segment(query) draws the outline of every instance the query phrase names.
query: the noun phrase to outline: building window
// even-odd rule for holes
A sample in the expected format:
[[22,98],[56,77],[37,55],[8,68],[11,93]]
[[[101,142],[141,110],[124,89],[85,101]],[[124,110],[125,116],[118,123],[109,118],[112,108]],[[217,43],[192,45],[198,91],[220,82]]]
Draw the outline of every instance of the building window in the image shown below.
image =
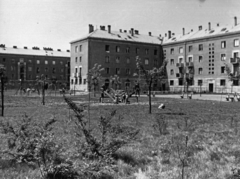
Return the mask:
[[45,62],[46,66],[48,63],[48,61],[46,59]]
[[109,74],[110,70],[109,68],[105,68],[106,75],[107,74]]
[[221,68],[221,72],[222,74],[225,73],[225,66],[222,66]]
[[221,54],[221,61],[225,61],[226,59],[226,54]]
[[156,59],[154,59],[154,66],[158,66],[158,60]]
[[149,53],[149,49],[145,49],[145,54],[148,55]]
[[75,52],[78,52],[78,46],[75,46]]
[[179,53],[182,54],[183,52],[183,47],[179,47]]
[[52,61],[52,64],[55,65],[55,61]]
[[221,44],[221,48],[223,48],[221,49],[226,48],[226,41],[222,41]]
[[183,63],[183,58],[179,58],[179,63]]
[[15,63],[15,59],[12,59],[12,63]]
[[203,58],[203,56],[199,56],[199,63],[202,62]]
[[60,62],[61,66],[63,63],[61,60]]
[[79,68],[75,67],[75,73],[78,73],[78,69]]
[[174,86],[174,80],[170,80],[170,86]]
[[171,59],[170,62],[171,65],[174,65],[174,59]]
[[105,63],[109,63],[110,62],[109,57],[110,56],[106,56],[105,59]]
[[192,46],[189,46],[188,49],[189,52],[191,52],[193,48]]
[[71,84],[75,83],[74,82],[73,78],[72,80],[71,78]]
[[76,56],[75,61],[77,63],[78,56],[77,58]]
[[203,51],[203,44],[199,44],[199,51]]
[[56,69],[54,67],[52,70],[52,73],[56,73]]
[[82,57],[80,55],[79,60],[79,62],[82,62]]
[[220,82],[220,86],[225,86],[226,84],[226,80],[225,79],[221,79]]
[[40,60],[37,60],[37,64],[40,64]]
[[136,54],[139,54],[139,48],[136,48]]
[[239,80],[233,80],[233,86],[239,86]]
[[239,39],[234,39],[234,47],[238,47],[239,45]]
[[64,71],[64,69],[62,67],[60,71],[61,71],[62,74]]
[[130,53],[130,48],[128,46],[126,49],[126,53]]
[[233,55],[234,59],[235,58],[239,57],[238,53],[239,54],[238,52],[234,52]]
[[38,66],[36,69],[36,73],[40,73],[40,68]]
[[82,84],[82,78],[79,78],[79,84]]
[[126,69],[126,74],[129,75],[130,75],[130,69]]
[[145,59],[145,65],[148,65],[149,63],[149,59]]
[[174,54],[174,48],[171,48],[170,50],[170,54]]
[[203,80],[198,80],[198,86],[202,86],[203,82]]
[[75,84],[77,84],[77,80],[79,79],[75,78]]
[[170,71],[171,76],[172,75],[174,75],[174,70],[172,68]]
[[110,51],[110,46],[109,45],[105,45],[105,51],[109,53]]
[[182,86],[183,84],[183,79],[181,78],[179,78],[178,81],[179,86]]
[[86,84],[86,79],[84,79],[84,84]]
[[116,68],[116,74],[120,74],[120,68]]
[[188,57],[188,62],[193,62],[193,57]]
[[120,63],[120,57],[116,57],[116,63]]
[[157,49],[154,49],[154,55],[157,55]]
[[198,70],[198,74],[202,74],[203,70],[204,69],[200,68]]
[[7,59],[3,58],[3,62],[7,61],[5,60]]
[[120,52],[120,47],[118,46],[116,46],[116,52]]
[[32,67],[28,67],[28,71],[32,71]]
[[48,72],[48,68],[45,68],[45,72]]
[[129,64],[130,63],[130,59],[128,57],[127,59],[127,63]]
[[80,45],[79,48],[79,52],[83,51],[82,50],[82,45]]

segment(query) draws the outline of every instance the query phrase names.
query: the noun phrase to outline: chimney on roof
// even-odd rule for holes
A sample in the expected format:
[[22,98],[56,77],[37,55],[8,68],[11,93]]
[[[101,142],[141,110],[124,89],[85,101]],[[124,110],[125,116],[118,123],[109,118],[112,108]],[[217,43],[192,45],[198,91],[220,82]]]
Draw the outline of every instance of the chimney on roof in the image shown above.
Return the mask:
[[138,35],[139,33],[139,31],[137,30],[135,30],[135,34]]
[[168,39],[172,38],[171,37],[171,31],[168,31]]
[[105,26],[100,26],[100,30],[105,30]]
[[202,30],[202,26],[199,26],[199,31]]
[[127,30],[124,30],[124,33],[127,33]]
[[208,25],[208,29],[210,32],[211,28],[211,23],[209,21]]
[[152,35],[150,31],[149,34],[150,37]]
[[185,35],[185,28],[182,29],[183,35]]
[[234,20],[234,26],[238,25],[237,24],[237,17],[235,15]]
[[111,33],[111,25],[108,25],[108,33]]
[[57,51],[61,51],[61,49],[57,49]]
[[28,49],[25,45],[24,48],[24,49]]
[[91,24],[89,24],[89,33],[92,33],[94,30],[94,26]]
[[161,37],[161,34],[159,34],[159,37]]
[[131,28],[131,35],[134,36],[134,30],[135,29]]
[[174,34],[176,33],[172,33],[172,36],[176,35]]
[[165,37],[167,37],[167,33],[165,33]]
[[67,52],[70,52],[70,50],[67,50]]
[[122,29],[118,30],[121,32],[119,33],[122,33]]
[[217,23],[217,27],[219,27],[219,23]]
[[12,47],[16,49],[17,47],[18,46],[14,46]]
[[191,29],[191,32],[193,32],[193,29]]

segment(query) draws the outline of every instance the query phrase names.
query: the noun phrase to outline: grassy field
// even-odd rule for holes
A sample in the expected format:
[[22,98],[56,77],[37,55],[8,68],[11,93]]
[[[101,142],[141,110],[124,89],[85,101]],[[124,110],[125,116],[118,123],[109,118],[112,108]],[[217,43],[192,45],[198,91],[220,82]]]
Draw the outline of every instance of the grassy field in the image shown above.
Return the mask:
[[[90,126],[93,130],[98,128],[100,116],[105,116],[111,111],[115,109],[117,114],[113,122],[123,124],[127,126],[133,126],[140,131],[135,139],[117,151],[116,160],[117,168],[113,178],[138,179],[145,179],[150,178],[157,179],[161,178],[166,179],[187,178],[206,179],[210,178],[217,179],[233,178],[233,173],[238,176],[239,163],[240,159],[240,110],[240,103],[222,103],[214,101],[189,100],[183,99],[153,98],[153,105],[152,114],[148,114],[148,97],[141,97],[138,104],[133,98],[130,105],[106,103],[99,104],[97,98],[91,98],[91,103],[88,115],[88,96],[68,96],[78,104],[86,103],[86,110],[84,113],[87,118],[90,116]],[[5,116],[1,117],[1,121],[8,121],[14,125],[18,126],[21,121],[26,115],[32,118],[33,125],[40,125],[50,119],[55,118],[56,122],[53,129],[54,133],[54,139],[58,144],[63,146],[62,150],[65,156],[68,156],[71,160],[75,160],[79,149],[75,145],[76,141],[75,130],[73,121],[76,115],[69,108],[62,97],[58,96],[57,97],[51,96],[46,97],[46,106],[41,105],[41,97],[13,96],[6,96],[5,105]],[[0,164],[0,178],[17,178],[21,179],[32,178],[40,178],[40,171],[36,168],[32,168],[22,164],[15,164],[8,162],[8,158],[2,153]],[[4,134],[0,134],[0,147],[1,151],[7,148],[7,136]],[[166,109],[158,109],[159,103],[165,103]]]

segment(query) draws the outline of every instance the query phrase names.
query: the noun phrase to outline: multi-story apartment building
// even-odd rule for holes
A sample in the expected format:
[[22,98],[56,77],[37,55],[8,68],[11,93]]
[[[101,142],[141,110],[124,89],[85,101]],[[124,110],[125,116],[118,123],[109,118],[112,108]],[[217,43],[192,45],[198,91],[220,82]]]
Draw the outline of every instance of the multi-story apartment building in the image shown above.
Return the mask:
[[188,85],[190,86],[190,90],[199,91],[199,90],[213,92],[227,92],[231,91],[231,87],[233,83],[233,91],[240,91],[239,84],[239,78],[232,81],[229,81],[225,66],[226,63],[231,68],[233,75],[238,76],[239,74],[239,59],[240,47],[239,43],[240,39],[240,24],[236,23],[238,18],[234,17],[234,23],[229,26],[221,26],[218,24],[214,27],[212,27],[210,22],[205,30],[202,26],[199,26],[198,30],[185,33],[185,29],[182,30],[182,34],[176,35],[170,32],[164,36],[163,47],[165,57],[169,62],[167,66],[169,87],[171,91],[182,91],[186,83],[185,82],[186,77],[188,77]]
[[[163,53],[161,44],[162,40],[160,36],[153,36],[150,31],[148,35],[141,35],[138,30],[131,29],[130,31],[122,30],[116,31],[112,31],[110,24],[105,30],[105,26],[100,26],[100,29],[94,30],[93,26],[89,24],[89,34],[82,38],[75,40],[71,42],[71,76],[70,89],[79,90],[88,90],[87,76],[88,70],[92,68],[96,63],[101,64],[104,69],[102,73],[102,84],[109,86],[111,78],[110,77],[116,74],[120,77],[121,81],[121,89],[125,89],[125,87],[133,88],[137,77],[132,76],[136,71],[136,56],[140,57],[146,69],[151,69],[154,67],[160,67],[162,63],[163,57]],[[159,89],[165,85],[158,82],[154,83],[155,87]]]
[[37,47],[33,47],[31,50],[26,47],[22,48],[18,48],[17,46],[13,46],[13,48],[9,47],[5,47],[2,43],[0,46],[0,64],[4,65],[6,69],[6,75],[8,79],[8,84],[6,85],[10,88],[18,88],[20,81],[24,87],[28,87],[33,86],[36,82],[36,77],[44,74],[48,79],[54,78],[57,80],[58,84],[62,84],[69,85],[70,73],[70,51],[68,50],[65,52],[59,49],[56,51],[50,48],[44,48],[41,50]]

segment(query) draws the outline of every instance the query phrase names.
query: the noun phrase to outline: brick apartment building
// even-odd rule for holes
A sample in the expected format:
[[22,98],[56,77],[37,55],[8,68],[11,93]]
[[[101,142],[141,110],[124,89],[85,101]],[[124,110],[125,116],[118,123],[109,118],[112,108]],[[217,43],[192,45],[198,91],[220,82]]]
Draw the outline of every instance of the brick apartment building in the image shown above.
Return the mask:
[[13,48],[9,47],[5,47],[2,43],[0,46],[0,64],[4,65],[6,69],[6,76],[8,77],[8,81],[7,88],[19,88],[20,80],[24,88],[34,86],[36,80],[36,76],[39,76],[43,74],[49,79],[53,78],[57,79],[58,84],[65,84],[69,85],[70,73],[70,52],[68,49],[66,52],[59,49],[56,51],[50,48],[43,48],[43,51],[37,47],[33,47],[31,50],[26,47],[22,48],[18,48],[17,46],[13,46]]
[[[171,91],[182,91],[184,87],[184,77],[188,74],[189,80],[190,90],[199,91],[199,90],[213,92],[218,92],[218,93],[231,91],[232,82],[228,80],[228,77],[226,73],[225,64],[226,64],[231,68],[234,75],[239,75],[239,67],[240,59],[239,61],[240,45],[239,43],[240,39],[240,24],[237,23],[237,19],[235,16],[234,19],[233,24],[228,26],[222,26],[218,24],[213,27],[210,22],[205,30],[201,25],[197,30],[186,33],[183,27],[182,34],[176,35],[169,31],[165,36],[163,42],[163,47],[165,58],[169,60],[167,67],[168,75],[168,79]],[[233,92],[237,91],[240,92],[239,84],[239,80],[233,80]]]
[[[109,86],[110,82],[110,77],[116,74],[120,77],[121,81],[121,89],[125,89],[126,86],[132,89],[137,78],[132,75],[136,72],[136,56],[139,56],[147,69],[151,69],[154,67],[160,67],[162,63],[163,57],[163,53],[161,44],[162,40],[160,36],[153,36],[150,31],[148,35],[141,35],[138,30],[131,29],[130,31],[122,30],[116,31],[112,31],[110,24],[105,30],[105,26],[100,26],[100,29],[94,30],[93,26],[89,24],[89,34],[82,38],[75,40],[71,42],[71,76],[70,89],[77,90],[88,90],[87,77],[88,70],[92,68],[96,63],[101,64],[104,69],[102,73],[102,80],[101,85],[105,84]],[[159,84],[159,82],[154,83],[154,87],[158,90],[165,87],[164,84]]]

